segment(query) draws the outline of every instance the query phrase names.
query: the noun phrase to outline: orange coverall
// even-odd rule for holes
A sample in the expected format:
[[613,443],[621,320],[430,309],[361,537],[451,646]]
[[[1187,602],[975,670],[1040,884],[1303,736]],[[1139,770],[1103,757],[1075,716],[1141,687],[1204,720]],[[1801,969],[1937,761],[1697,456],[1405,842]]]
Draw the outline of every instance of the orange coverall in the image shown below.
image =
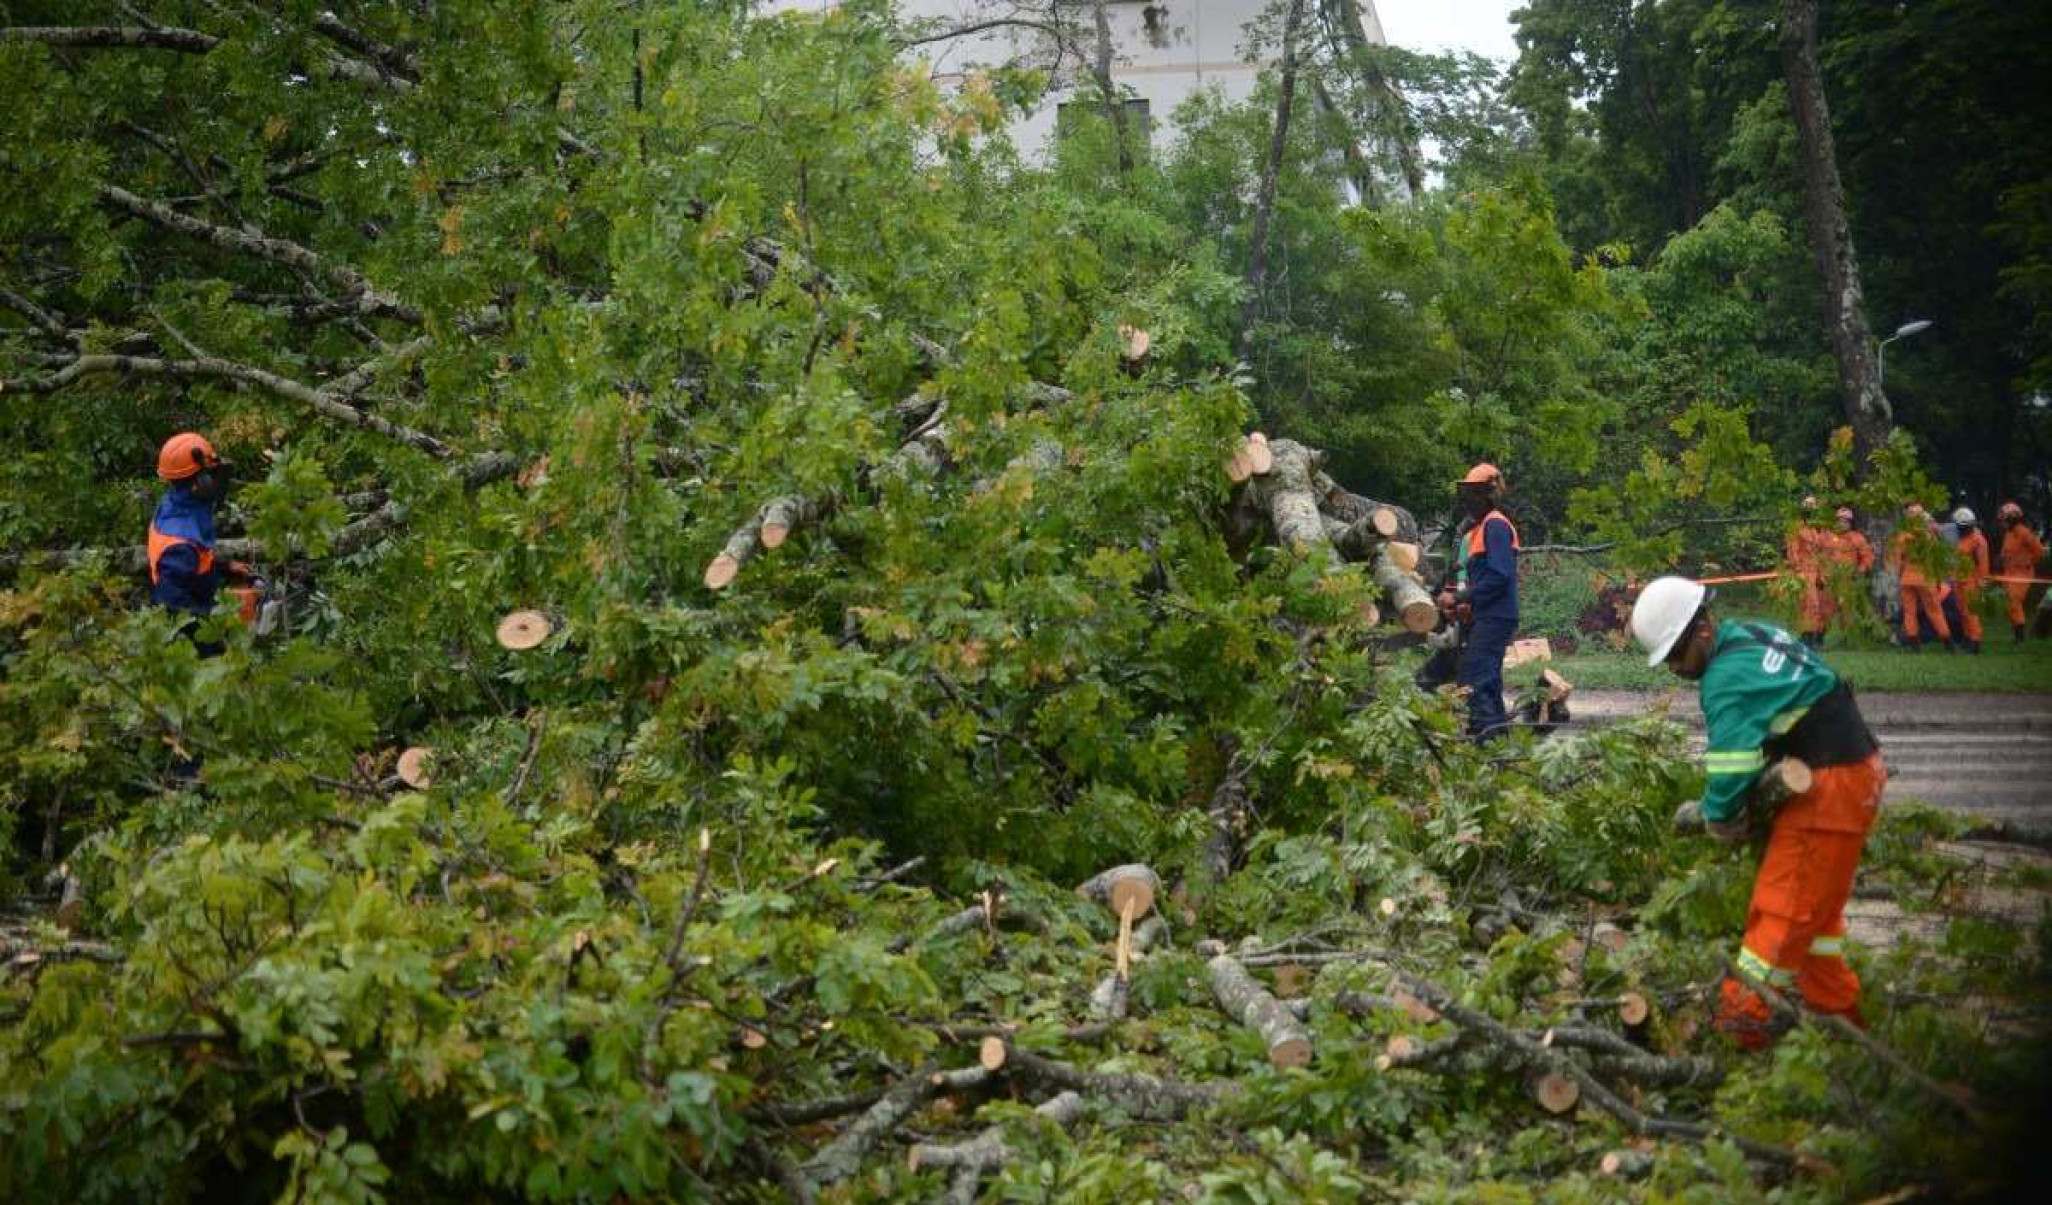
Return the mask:
[[1803,525],[1791,532],[1786,540],[1785,557],[1789,571],[1797,576],[1803,586],[1800,629],[1804,635],[1822,636],[1837,606],[1825,586],[1825,574],[1836,553],[1837,539],[1833,532],[1822,527]]
[[[2019,522],[2006,527],[2000,557],[2002,575],[2008,577],[2035,577],[2037,567],[2045,552],[2045,546],[2027,526]],[[2011,625],[2023,625],[2026,621],[2024,605],[2030,587],[2028,583],[2004,582]]]
[[1906,528],[1893,536],[1888,566],[1898,573],[1905,636],[1914,641],[1919,637],[1919,607],[1930,620],[1933,631],[1942,642],[1951,640],[1950,627],[1943,614],[1936,587],[1930,582],[1924,572],[1913,564],[1908,556],[1911,540],[1917,533],[1912,529]]
[[1836,555],[1840,563],[1852,566],[1861,574],[1871,572],[1876,562],[1874,550],[1862,532],[1856,530],[1837,533]]
[[1983,626],[1977,610],[1978,598],[1989,574],[1989,547],[1986,536],[1976,527],[1962,536],[1957,550],[1968,560],[1968,570],[1958,583],[1959,606],[1966,639],[1978,643],[1983,637]]
[[[1866,837],[1876,818],[1887,774],[1879,752],[1862,762],[1816,769],[1810,790],[1789,800],[1776,816],[1751,896],[1740,970],[1780,991],[1793,986],[1812,1009],[1858,1019],[1859,978],[1843,957],[1844,915]],[[1748,985],[1729,977],[1722,984],[1716,1026],[1749,1050],[1765,1047],[1773,1039],[1772,1010]]]

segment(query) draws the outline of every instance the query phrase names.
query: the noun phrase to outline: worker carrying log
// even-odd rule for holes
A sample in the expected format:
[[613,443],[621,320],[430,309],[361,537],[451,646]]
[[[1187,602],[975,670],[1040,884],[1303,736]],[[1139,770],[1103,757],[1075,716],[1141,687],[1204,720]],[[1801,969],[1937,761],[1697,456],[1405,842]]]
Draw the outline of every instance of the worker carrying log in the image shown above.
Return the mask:
[[[1737,843],[1762,828],[1768,834],[1749,905],[1745,938],[1735,964],[1745,976],[1780,990],[1794,986],[1811,1009],[1858,1021],[1859,979],[1844,959],[1845,909],[1867,834],[1876,818],[1886,776],[1878,742],[1866,726],[1850,689],[1815,651],[1782,629],[1758,622],[1716,620],[1709,609],[1710,592],[1699,582],[1669,575],[1649,584],[1633,608],[1630,629],[1654,666],[1664,664],[1679,677],[1698,682],[1707,731],[1706,788],[1696,810],[1715,836]],[[1716,1025],[1747,1049],[1761,1049],[1775,1038],[1772,1009],[1744,980],[1727,976],[1721,988]],[[1748,796],[1774,759],[1799,759],[1810,771],[1807,788],[1798,790],[1769,818]]]
[[1999,558],[2002,576],[2008,579],[2003,584],[2008,600],[2008,615],[2016,643],[2023,643],[2026,633],[2024,606],[2030,587],[2029,582],[2017,580],[2034,577],[2046,550],[2038,535],[2025,523],[2021,507],[2014,500],[2002,504],[1998,511],[1998,521],[2003,525],[2003,536]]
[[1500,736],[1507,730],[1508,719],[1503,698],[1503,659],[1518,626],[1518,556],[1521,546],[1516,527],[1500,507],[1505,489],[1503,474],[1494,464],[1478,463],[1457,484],[1458,502],[1471,524],[1459,545],[1456,589],[1442,594],[1440,602],[1450,621],[1463,625],[1465,633],[1456,678],[1468,692],[1469,734],[1480,741]]
[[1837,607],[1827,587],[1826,577],[1834,560],[1838,542],[1836,535],[1823,524],[1819,501],[1813,494],[1802,498],[1800,517],[1785,539],[1785,569],[1799,581],[1802,592],[1800,610],[1802,640],[1813,647],[1821,649],[1828,625]]
[[[215,553],[215,511],[229,487],[231,466],[219,456],[209,441],[194,432],[176,433],[160,447],[156,473],[168,486],[149,525],[146,549],[152,602],[167,610],[195,617],[187,632],[197,627],[196,619],[211,613],[225,578],[252,592],[237,599],[248,620],[260,582],[247,564],[239,561],[218,562]],[[219,644],[200,644],[203,657],[220,653]]]

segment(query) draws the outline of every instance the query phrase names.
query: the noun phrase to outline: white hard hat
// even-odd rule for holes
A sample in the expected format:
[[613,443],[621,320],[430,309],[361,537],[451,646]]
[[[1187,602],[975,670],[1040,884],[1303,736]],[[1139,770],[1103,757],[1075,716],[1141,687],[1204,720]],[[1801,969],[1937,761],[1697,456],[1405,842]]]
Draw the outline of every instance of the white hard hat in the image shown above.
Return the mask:
[[1963,526],[1974,525],[1977,521],[1977,517],[1971,508],[1961,507],[1954,511],[1951,518],[1953,523]]
[[1686,632],[1708,595],[1708,589],[1697,581],[1677,576],[1664,576],[1648,584],[1641,593],[1631,612],[1630,627],[1636,641],[1648,653],[1647,666],[1657,666],[1664,662],[1675,644]]

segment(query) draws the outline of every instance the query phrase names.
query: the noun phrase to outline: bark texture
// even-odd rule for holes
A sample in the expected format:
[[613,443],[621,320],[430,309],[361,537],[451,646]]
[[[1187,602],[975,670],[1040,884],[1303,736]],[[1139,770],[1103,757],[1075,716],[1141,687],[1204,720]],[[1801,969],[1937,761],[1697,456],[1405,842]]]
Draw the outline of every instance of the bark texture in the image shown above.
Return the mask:
[[1825,326],[1837,364],[1843,404],[1861,459],[1886,443],[1892,427],[1892,411],[1880,381],[1874,340],[1865,315],[1862,283],[1846,210],[1845,193],[1836,163],[1829,110],[1817,54],[1818,0],[1783,0],[1779,40],[1792,115],[1798,131],[1802,158],[1805,222],[1822,284]]
[[1286,147],[1298,73],[1297,38],[1305,0],[1290,0],[1284,17],[1278,103],[1258,189],[1250,236],[1250,260],[1247,278],[1248,296],[1241,315],[1240,352],[1243,358],[1251,348],[1252,332],[1267,277],[1269,229],[1272,223],[1279,176]]
[[1278,1068],[1308,1065],[1313,1053],[1309,1032],[1293,1013],[1257,982],[1235,958],[1224,953],[1213,956],[1208,965],[1210,986],[1222,1009],[1245,1026],[1258,1032],[1266,1042],[1271,1063]]

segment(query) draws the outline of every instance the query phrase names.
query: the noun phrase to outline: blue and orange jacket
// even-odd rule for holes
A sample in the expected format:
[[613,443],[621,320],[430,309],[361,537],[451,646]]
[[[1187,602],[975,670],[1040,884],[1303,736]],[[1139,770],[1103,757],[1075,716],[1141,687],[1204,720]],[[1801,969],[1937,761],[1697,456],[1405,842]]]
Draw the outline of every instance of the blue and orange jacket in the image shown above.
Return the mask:
[[1517,582],[1517,557],[1521,546],[1518,534],[1511,520],[1499,510],[1492,510],[1468,530],[1463,547],[1467,597],[1476,619],[1502,619],[1514,621],[1519,617]]
[[162,498],[150,525],[147,548],[152,602],[167,609],[204,615],[213,609],[221,578],[214,555],[215,533],[213,506],[194,497],[185,485],[173,485]]

